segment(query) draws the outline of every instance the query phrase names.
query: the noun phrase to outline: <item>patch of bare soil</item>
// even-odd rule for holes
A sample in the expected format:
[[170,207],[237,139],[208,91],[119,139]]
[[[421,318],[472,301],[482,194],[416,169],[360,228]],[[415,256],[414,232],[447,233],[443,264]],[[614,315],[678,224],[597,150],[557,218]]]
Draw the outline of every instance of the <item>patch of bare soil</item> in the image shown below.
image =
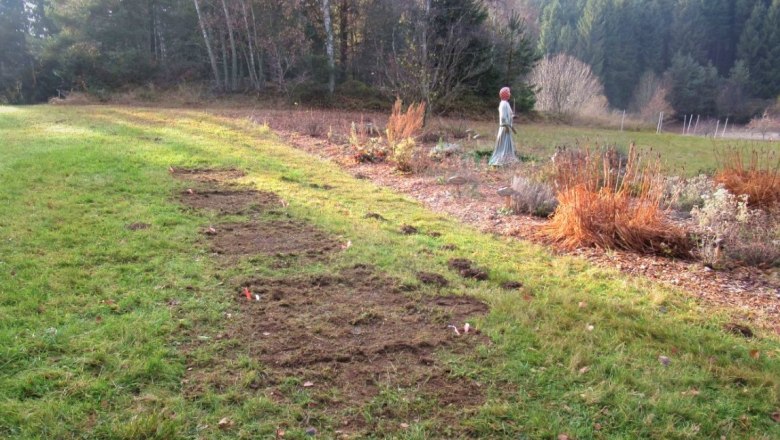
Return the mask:
[[[241,341],[243,353],[259,360],[271,370],[266,379],[258,387],[275,387],[285,377],[299,378],[301,386],[319,395],[330,410],[358,406],[371,400],[384,388],[408,390],[436,401],[431,411],[453,410],[453,405],[459,411],[480,405],[485,401],[482,385],[470,379],[456,379],[436,358],[437,351],[444,350],[453,353],[467,353],[488,339],[473,330],[466,334],[462,329],[467,320],[487,313],[488,307],[474,298],[456,296],[413,299],[403,294],[393,281],[375,272],[371,267],[360,265],[335,275],[286,279],[259,279],[244,283],[236,298],[243,313],[228,336]],[[353,429],[362,422],[355,420],[345,420]],[[252,300],[247,300],[244,286],[252,293]],[[460,336],[449,325],[460,327]]]
[[192,181],[210,183],[222,183],[241,178],[246,175],[243,171],[236,169],[208,169],[210,168],[198,169],[180,168],[170,167],[169,171],[174,177]]
[[269,255],[281,257],[300,256],[312,259],[322,259],[328,254],[340,250],[341,246],[335,239],[325,232],[303,222],[288,220],[275,220],[266,222],[228,223],[214,226],[212,232],[207,232],[214,253],[230,256],[253,255]]
[[253,190],[188,190],[183,192],[180,198],[180,202],[185,205],[197,209],[206,209],[216,211],[223,215],[232,215],[261,212],[276,207],[281,207],[281,200],[276,194],[269,192],[265,192]]

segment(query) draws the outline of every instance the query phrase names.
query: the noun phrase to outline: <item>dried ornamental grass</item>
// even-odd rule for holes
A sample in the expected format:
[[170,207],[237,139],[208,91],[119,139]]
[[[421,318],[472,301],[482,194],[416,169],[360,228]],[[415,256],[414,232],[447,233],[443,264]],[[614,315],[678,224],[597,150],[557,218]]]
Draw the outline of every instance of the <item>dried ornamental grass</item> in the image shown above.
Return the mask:
[[589,150],[564,152],[557,157],[555,163],[558,206],[550,222],[543,230],[543,234],[567,248],[590,246],[631,250],[645,253],[687,257],[692,246],[684,231],[670,223],[662,205],[664,193],[664,179],[660,172],[660,163],[658,159],[644,163],[632,143],[625,163],[619,160],[618,152],[613,148],[594,153]]
[[739,149],[733,148],[726,151],[720,164],[720,169],[715,177],[715,181],[721,184],[731,193],[737,195],[746,195],[748,205],[755,208],[771,208],[780,204],[780,158],[776,152],[765,150],[761,151],[753,149],[749,155],[749,159],[745,162],[745,155]]
[[402,111],[402,103],[400,99],[397,99],[393,106],[391,115],[388,120],[386,128],[386,132],[388,143],[393,146],[408,138],[413,138],[420,134],[424,124],[425,108],[425,103],[411,104],[405,112]]

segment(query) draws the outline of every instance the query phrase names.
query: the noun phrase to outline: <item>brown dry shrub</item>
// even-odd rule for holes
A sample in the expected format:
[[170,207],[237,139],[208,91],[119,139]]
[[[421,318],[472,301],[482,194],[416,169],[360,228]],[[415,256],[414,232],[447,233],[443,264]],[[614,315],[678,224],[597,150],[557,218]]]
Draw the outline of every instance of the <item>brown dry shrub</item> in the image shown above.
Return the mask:
[[393,106],[391,115],[387,123],[386,132],[388,143],[393,146],[408,138],[413,138],[420,134],[422,127],[423,129],[425,110],[425,103],[411,104],[405,112],[402,111],[402,101],[398,98]]
[[769,150],[759,150],[753,149],[747,154],[736,148],[730,148],[721,155],[722,158],[719,169],[715,176],[715,182],[721,184],[731,193],[737,195],[747,195],[747,205],[754,208],[767,208],[776,207],[780,202],[780,158],[776,152]]
[[688,256],[692,245],[684,230],[671,224],[662,206],[664,191],[664,180],[660,170],[660,160],[656,159],[643,163],[641,156],[632,143],[625,162],[619,160],[618,152],[612,148],[595,153],[591,151],[565,151],[556,158],[555,169],[558,205],[549,224],[542,230],[543,234],[568,248],[590,246],[631,250],[644,253],[674,256]]

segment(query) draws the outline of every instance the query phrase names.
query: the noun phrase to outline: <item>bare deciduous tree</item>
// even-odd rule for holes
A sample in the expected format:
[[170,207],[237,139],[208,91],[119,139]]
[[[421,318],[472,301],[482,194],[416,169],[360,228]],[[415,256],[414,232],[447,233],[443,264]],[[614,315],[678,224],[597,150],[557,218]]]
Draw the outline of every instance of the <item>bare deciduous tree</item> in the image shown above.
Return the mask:
[[531,75],[531,83],[538,87],[536,109],[560,115],[574,115],[596,110],[605,104],[603,87],[601,83],[591,70],[590,66],[571,56],[564,54],[559,54],[552,57],[547,56],[538,63]]
[[490,68],[490,58],[486,56],[475,56],[473,42],[474,34],[465,15],[454,17],[444,33],[434,34],[430,24],[437,18],[433,15],[442,11],[431,10],[431,2],[426,0],[415,26],[399,30],[405,33],[403,37],[404,47],[398,47],[394,36],[392,51],[385,62],[385,88],[403,98],[406,102],[421,101],[427,102],[429,112],[449,105],[458,97],[469,91],[469,86],[475,78],[484,73]]
[[331,95],[334,93],[335,85],[335,72],[334,49],[334,42],[333,29],[331,19],[330,0],[322,0],[323,22],[326,34],[326,51],[328,62],[329,75],[328,84],[328,90]]
[[212,49],[210,40],[204,20],[203,16],[201,12],[198,0],[193,0],[195,7],[201,31],[203,36],[215,81],[218,89],[222,87],[220,79],[219,72],[217,65],[217,61]]

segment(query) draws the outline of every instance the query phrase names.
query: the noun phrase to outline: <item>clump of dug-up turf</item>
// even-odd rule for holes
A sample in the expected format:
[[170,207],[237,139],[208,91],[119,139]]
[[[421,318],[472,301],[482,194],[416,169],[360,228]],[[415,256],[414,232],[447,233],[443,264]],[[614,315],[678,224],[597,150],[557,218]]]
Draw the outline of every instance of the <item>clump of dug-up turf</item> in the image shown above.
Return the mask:
[[404,225],[400,228],[400,232],[405,235],[411,235],[416,234],[419,232],[417,228],[413,226],[409,225]]
[[501,288],[508,290],[514,290],[519,289],[523,287],[523,285],[521,282],[513,281],[509,281],[501,284]]
[[478,280],[488,280],[488,275],[486,271],[480,268],[476,267],[472,261],[464,258],[453,258],[448,261],[448,267],[457,272],[463,277]]
[[417,275],[418,280],[424,284],[431,285],[435,285],[441,287],[445,287],[449,284],[446,278],[439,274],[427,272],[418,272]]
[[386,220],[381,214],[373,212],[368,212],[370,213],[365,214],[364,218],[369,219],[373,219],[381,221],[386,221]]

